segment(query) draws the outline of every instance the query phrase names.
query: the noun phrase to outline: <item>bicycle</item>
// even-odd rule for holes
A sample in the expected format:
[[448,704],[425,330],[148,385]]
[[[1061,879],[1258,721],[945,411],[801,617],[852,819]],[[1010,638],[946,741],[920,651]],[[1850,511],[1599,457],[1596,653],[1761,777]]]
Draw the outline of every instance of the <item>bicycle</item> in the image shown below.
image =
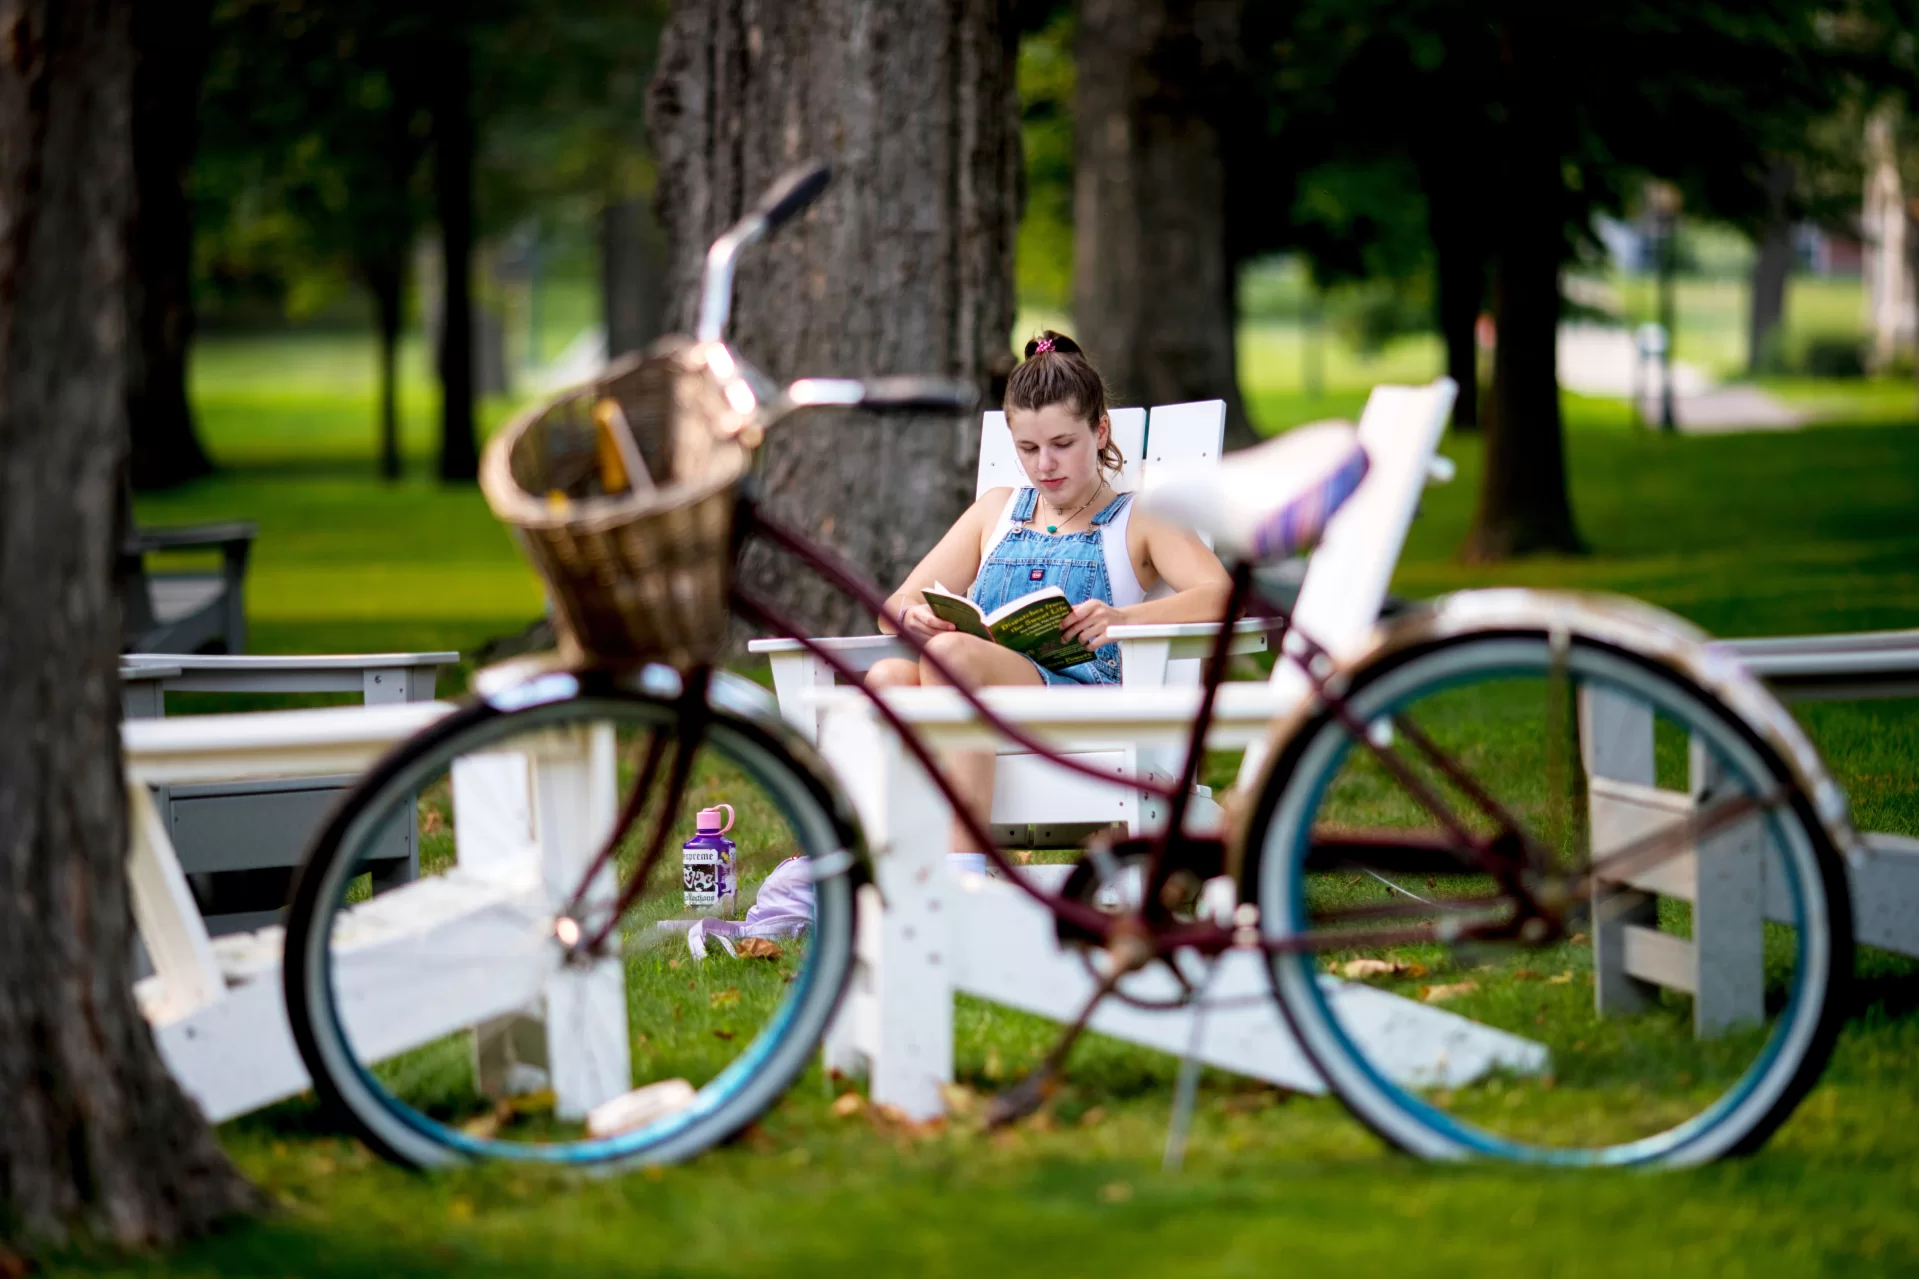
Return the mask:
[[[1136,999],[1126,979],[1152,964],[1170,969],[1186,1002],[1203,998],[1209,962],[1238,947],[1264,953],[1278,1007],[1316,1069],[1352,1112],[1394,1146],[1430,1158],[1492,1157],[1567,1165],[1686,1165],[1758,1148],[1824,1069],[1842,1017],[1853,937],[1841,853],[1856,848],[1841,795],[1791,717],[1735,660],[1678,619],[1631,601],[1506,591],[1457,594],[1383,623],[1366,654],[1336,662],[1275,609],[1262,609],[1313,693],[1271,733],[1262,772],[1219,836],[1184,829],[1229,643],[1224,625],[1207,670],[1182,775],[1166,786],[1167,828],[1144,838],[1095,837],[1058,893],[1038,888],[997,848],[990,860],[1056,916],[1062,944],[1083,947],[1099,976],[1095,998],[1037,1071],[994,1103],[999,1120],[1039,1106],[1098,999]],[[789,175],[708,253],[698,329],[523,417],[487,450],[486,491],[546,578],[567,648],[562,659],[489,680],[466,706],[392,752],[352,790],[315,840],[292,902],[284,966],[289,1019],[317,1090],[375,1150],[415,1167],[502,1157],[605,1168],[686,1158],[738,1134],[804,1070],[834,1013],[854,962],[856,888],[870,877],[867,849],[838,781],[752,684],[715,668],[734,616],[802,641],[856,684],[834,654],[732,580],[750,538],[786,553],[879,615],[882,593],[759,505],[750,461],[766,430],[813,406],[952,413],[971,404],[968,389],[926,379],[803,379],[779,389],[723,342],[737,254],[817,196],[826,173]],[[1308,546],[1366,472],[1364,450],[1332,429],[1262,446],[1258,510],[1234,514],[1205,479],[1173,484],[1161,501],[1206,516],[1233,559],[1228,621],[1259,610],[1258,563]],[[682,881],[657,872],[689,808],[722,798],[742,813],[742,880],[799,877],[813,899],[805,927],[726,942],[727,957],[692,958]],[[1634,949],[1672,955],[1726,883],[1760,893],[1755,1016],[1700,1036],[1681,977],[1651,984]],[[1411,1011],[1498,1034],[1511,1052],[1411,1066],[1395,1051],[1394,1019]],[[1601,719],[1642,727],[1646,776],[1600,789],[1583,764]],[[402,915],[379,904],[413,892],[408,967],[375,980],[354,967],[355,946]],[[422,880],[370,902],[361,865],[417,830]],[[994,845],[924,744],[881,697],[867,695],[986,848]],[[401,979],[449,974],[513,1013],[479,1018],[449,995],[424,1008]],[[398,1000],[428,1041],[397,1052],[355,1008]],[[416,923],[432,902],[482,900],[486,932],[459,934]],[[1076,768],[962,689],[977,715],[1019,745]]]

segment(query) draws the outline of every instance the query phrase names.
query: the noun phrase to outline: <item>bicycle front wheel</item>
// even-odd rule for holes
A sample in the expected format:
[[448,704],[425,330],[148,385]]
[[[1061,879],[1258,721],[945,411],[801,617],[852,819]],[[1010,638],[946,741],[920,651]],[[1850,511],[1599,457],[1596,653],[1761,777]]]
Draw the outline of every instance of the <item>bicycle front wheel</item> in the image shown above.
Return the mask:
[[[290,1023],[317,1090],[384,1156],[421,1168],[486,1158],[610,1168],[688,1158],[735,1134],[769,1107],[807,1065],[851,972],[859,834],[821,771],[777,727],[716,711],[690,736],[682,704],[611,686],[584,693],[565,675],[567,697],[505,711],[483,703],[457,713],[392,753],[352,792],[320,835],[301,875],[289,921],[285,975]],[[682,859],[700,808],[732,807],[734,896],[715,899],[716,852],[703,845]],[[643,884],[635,876],[657,825],[663,855]],[[610,836],[629,807],[635,819],[617,842]]]
[[1259,904],[1264,935],[1298,949],[1271,956],[1276,991],[1298,1039],[1332,1089],[1374,1130],[1397,1147],[1431,1158],[1491,1157],[1567,1165],[1692,1164],[1757,1148],[1814,1082],[1833,1048],[1852,960],[1849,906],[1835,840],[1848,838],[1836,793],[1786,715],[1749,678],[1644,608],[1514,595],[1480,609],[1464,598],[1394,629],[1377,655],[1344,678],[1345,714],[1318,709],[1275,758],[1246,828],[1248,895]]

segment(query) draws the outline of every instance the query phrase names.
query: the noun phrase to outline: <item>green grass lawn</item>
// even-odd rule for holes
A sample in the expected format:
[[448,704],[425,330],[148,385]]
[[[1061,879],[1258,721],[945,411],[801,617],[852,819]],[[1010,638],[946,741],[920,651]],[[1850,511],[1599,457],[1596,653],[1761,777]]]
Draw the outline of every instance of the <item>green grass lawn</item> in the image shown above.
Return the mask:
[[[1087,1272],[1252,1274],[1273,1272],[1807,1274],[1911,1271],[1919,1262],[1919,1102],[1919,1001],[1901,966],[1869,955],[1861,1007],[1824,1082],[1762,1154],[1736,1164],[1666,1175],[1556,1175],[1494,1167],[1429,1168],[1388,1153],[1332,1101],[1297,1098],[1225,1076],[1207,1076],[1185,1172],[1157,1171],[1175,1062],[1096,1037],[1076,1051],[1070,1086],[1048,1117],[1008,1135],[987,1138],[965,1120],[924,1132],[833,1110],[834,1087],[815,1072],[740,1142],[682,1167],[594,1182],[499,1167],[420,1179],[385,1167],[298,1102],[225,1127],[228,1149],[282,1204],[279,1214],[154,1260],[74,1256],[53,1272],[186,1275],[721,1274]],[[1725,635],[1919,626],[1919,426],[1834,424],[1803,432],[1671,439],[1628,430],[1622,407],[1567,397],[1572,501],[1592,554],[1471,570],[1455,559],[1477,493],[1478,441],[1450,439],[1460,478],[1428,494],[1394,584],[1408,596],[1494,583],[1573,587],[1637,594]],[[221,476],[139,504],[146,522],[249,517],[262,526],[249,587],[256,651],[284,652],[473,647],[538,615],[539,587],[475,492],[430,481],[432,403],[418,351],[409,353],[407,481],[388,488],[372,477],[371,351],[364,342],[280,338],[201,344],[194,387]],[[1919,715],[1910,701],[1798,707],[1867,828],[1919,834]],[[1439,357],[1430,341],[1398,342],[1372,362],[1328,350],[1324,395],[1304,397],[1286,331],[1254,328],[1241,337],[1250,407],[1268,429],[1358,408],[1372,380],[1430,377]],[[962,1000],[956,1018],[958,1073],[969,1088],[988,1090],[1037,1060],[1051,1040],[1049,1023]]]

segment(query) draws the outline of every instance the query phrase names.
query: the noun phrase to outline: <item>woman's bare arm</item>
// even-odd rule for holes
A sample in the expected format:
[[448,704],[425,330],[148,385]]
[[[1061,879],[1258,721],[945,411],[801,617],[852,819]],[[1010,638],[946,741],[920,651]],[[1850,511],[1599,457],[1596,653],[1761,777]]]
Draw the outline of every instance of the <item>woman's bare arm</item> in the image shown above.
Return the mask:
[[1012,492],[1010,488],[1002,487],[989,490],[977,499],[912,571],[899,589],[888,597],[886,613],[876,620],[883,632],[896,633],[898,628],[895,620],[904,609],[924,602],[921,591],[937,581],[956,591],[970,588],[980,569],[980,548],[984,533],[998,518]]

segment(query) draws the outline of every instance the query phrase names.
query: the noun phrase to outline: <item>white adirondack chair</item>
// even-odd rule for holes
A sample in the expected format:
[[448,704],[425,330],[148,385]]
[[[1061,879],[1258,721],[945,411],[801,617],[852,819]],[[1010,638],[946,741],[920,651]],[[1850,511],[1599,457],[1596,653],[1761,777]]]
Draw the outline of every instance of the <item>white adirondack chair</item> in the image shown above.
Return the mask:
[[[482,957],[464,968],[422,968],[414,958],[418,939],[470,933],[466,949],[479,958],[497,951],[501,927],[548,912],[613,822],[616,801],[611,741],[554,736],[521,754],[476,756],[455,762],[453,780],[458,867],[393,889],[348,911],[335,932],[345,1017],[356,1042],[371,1058],[385,1057],[471,1026],[481,1087],[502,1093],[551,1085],[561,1114],[578,1115],[627,1089],[623,990],[618,962],[548,979],[539,989],[500,980]],[[293,1095],[310,1083],[291,1037],[281,992],[281,928],[210,938],[148,788],[219,779],[308,777],[361,772],[390,747],[451,711],[447,703],[427,703],[127,721],[123,729],[131,835],[129,873],[136,924],[156,972],[135,986],[164,1061],[212,1122],[221,1121]],[[553,1009],[576,1010],[584,1000],[602,1008],[592,1017]]]
[[[1006,846],[1071,847],[1092,830],[1120,824],[1135,833],[1162,819],[1163,800],[1156,794],[1088,779],[1001,741],[990,822],[997,840]],[[1121,493],[1138,491],[1158,466],[1219,460],[1224,426],[1225,402],[1216,400],[1144,408],[1124,408],[1111,411],[1112,436],[1127,461],[1112,486]],[[1121,647],[1124,687],[1197,686],[1202,662],[1217,627],[1202,623],[1120,627],[1113,632]],[[812,741],[818,739],[819,711],[811,700],[819,689],[833,685],[832,669],[791,638],[750,641],[749,651],[769,656],[782,714]],[[1170,780],[1178,768],[1178,750],[1118,738],[1109,742],[1086,742],[1075,758],[1118,779],[1144,777]],[[984,414],[975,495],[1000,486],[1019,487],[1028,483],[1001,411]],[[911,656],[904,642],[890,635],[832,638],[825,643],[850,665],[862,672],[886,657]],[[1255,652],[1268,646],[1264,632],[1248,624],[1234,640],[1233,652]],[[1195,817],[1202,821],[1217,819],[1209,788],[1195,787]]]
[[[814,688],[803,705],[824,716],[821,747],[851,788],[876,859],[877,883],[863,900],[855,982],[824,1047],[829,1067],[868,1072],[872,1097],[920,1118],[942,1113],[941,1086],[952,1079],[952,996],[963,992],[1060,1020],[1076,1014],[1093,986],[1088,967],[1053,941],[1053,918],[1011,885],[980,877],[943,874],[947,818],[937,792],[854,689]],[[1444,378],[1425,388],[1376,388],[1358,428],[1373,464],[1364,482],[1331,522],[1309,563],[1294,615],[1297,627],[1338,657],[1358,651],[1370,634],[1442,433],[1455,388]],[[1109,1000],[1090,1022],[1095,1030],[1305,1090],[1321,1087],[1269,1003],[1237,999],[1266,989],[1254,956],[1229,955],[1210,993],[1232,1005],[1211,1013],[1200,1036],[1190,1010],[1153,1015]],[[1120,689],[995,688],[983,695],[996,712],[1060,746],[1123,739],[1149,748],[1178,749],[1198,707],[1197,688],[1128,686]],[[1391,1045],[1393,1059],[1407,1076],[1467,1079],[1494,1063],[1526,1071],[1544,1065],[1540,1047],[1411,1001],[1357,986],[1344,997],[1368,1004],[1364,1016]],[[1269,681],[1223,686],[1212,746],[1249,748],[1241,779],[1257,773],[1256,747],[1273,719],[1298,707],[1309,689],[1295,666],[1281,663]],[[992,739],[952,689],[901,689],[888,692],[888,703],[939,749],[979,749]]]

